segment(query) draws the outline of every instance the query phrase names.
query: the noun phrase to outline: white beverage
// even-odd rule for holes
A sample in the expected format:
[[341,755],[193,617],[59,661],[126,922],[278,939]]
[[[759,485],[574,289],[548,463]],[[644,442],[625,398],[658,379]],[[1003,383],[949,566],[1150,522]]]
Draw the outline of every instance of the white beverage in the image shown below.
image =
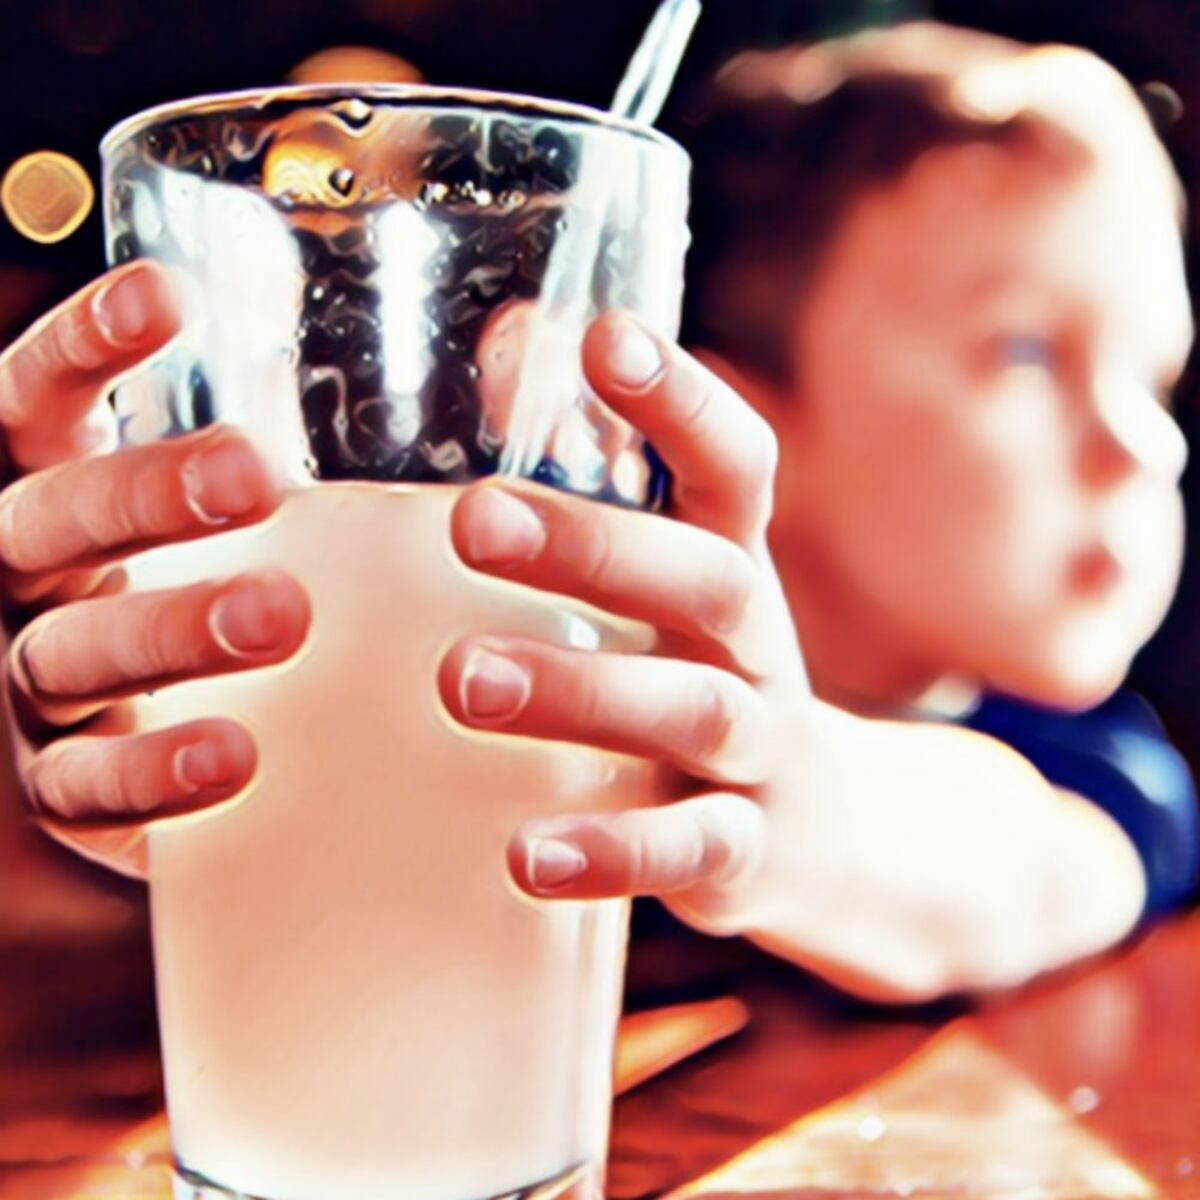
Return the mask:
[[260,770],[245,795],[215,811],[178,818],[152,828],[149,853],[157,977],[173,1147],[181,1164],[232,1190],[271,1200],[476,1200],[526,1188],[582,1167],[576,1189],[596,1187],[605,1150],[627,913],[623,902],[538,902],[520,895],[506,873],[505,846],[520,820],[554,811],[622,808],[653,799],[654,770],[643,762],[578,747],[467,731],[444,714],[436,693],[436,667],[451,642],[470,631],[531,635],[568,644],[646,649],[646,629],[601,618],[589,609],[477,576],[458,564],[447,533],[455,487],[344,483],[302,488],[264,525],[142,555],[129,566],[136,587],[161,587],[271,564],[289,570],[310,592],[314,617],[309,643],[283,666],[171,687],[138,701],[140,727],[157,728],[202,716],[233,716],[251,729],[260,749]]

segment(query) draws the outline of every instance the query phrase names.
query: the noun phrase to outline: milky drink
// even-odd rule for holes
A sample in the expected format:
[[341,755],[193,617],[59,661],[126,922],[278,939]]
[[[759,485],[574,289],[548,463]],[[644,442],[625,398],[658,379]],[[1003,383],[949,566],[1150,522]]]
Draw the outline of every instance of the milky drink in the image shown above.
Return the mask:
[[251,730],[259,748],[259,773],[243,796],[217,810],[160,823],[149,836],[149,868],[169,1107],[176,1157],[228,1189],[274,1200],[480,1200],[603,1162],[627,910],[622,902],[539,902],[520,895],[506,874],[505,846],[520,820],[554,811],[615,809],[651,799],[652,768],[632,759],[557,743],[470,732],[450,720],[436,694],[436,669],[447,647],[470,630],[517,634],[586,647],[645,648],[645,629],[469,572],[454,556],[447,529],[457,487],[347,482],[298,488],[266,524],[142,555],[129,568],[137,587],[164,587],[265,566],[285,568],[312,596],[313,631],[299,654],[287,664],[169,687],[137,702],[141,726],[155,728],[206,716],[231,716]]

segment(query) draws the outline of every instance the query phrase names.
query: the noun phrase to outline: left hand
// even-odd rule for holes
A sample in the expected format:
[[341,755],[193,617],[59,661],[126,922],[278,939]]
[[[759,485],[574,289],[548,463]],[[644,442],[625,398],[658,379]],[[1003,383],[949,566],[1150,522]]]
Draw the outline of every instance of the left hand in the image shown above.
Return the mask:
[[632,316],[612,312],[592,324],[583,346],[584,371],[600,398],[645,434],[674,474],[670,517],[611,507],[520,480],[488,480],[467,489],[455,508],[451,532],[457,554],[473,569],[528,586],[581,599],[612,614],[652,624],[659,633],[657,654],[644,656],[572,650],[530,639],[473,635],[458,642],[443,660],[438,682],[443,700],[456,720],[477,729],[580,743],[663,761],[682,773],[685,799],[661,806],[612,814],[566,815],[527,822],[515,832],[509,847],[509,868],[519,887],[536,896],[572,899],[640,895],[660,895],[696,925],[719,924],[733,890],[762,858],[768,829],[754,795],[770,780],[784,719],[810,700],[792,620],[765,545],[778,451],[770,427],[726,384],[685,352],[649,333]]

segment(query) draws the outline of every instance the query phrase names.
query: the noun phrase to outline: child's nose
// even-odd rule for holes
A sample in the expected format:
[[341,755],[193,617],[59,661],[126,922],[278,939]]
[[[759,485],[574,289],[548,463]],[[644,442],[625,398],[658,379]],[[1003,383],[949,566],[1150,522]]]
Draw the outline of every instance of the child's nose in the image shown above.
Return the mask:
[[1110,488],[1137,471],[1144,471],[1177,483],[1186,464],[1188,451],[1185,439],[1174,419],[1162,406],[1155,394],[1139,382],[1111,372],[1099,374],[1094,381],[1085,430],[1081,443],[1079,465],[1084,480],[1092,487]]

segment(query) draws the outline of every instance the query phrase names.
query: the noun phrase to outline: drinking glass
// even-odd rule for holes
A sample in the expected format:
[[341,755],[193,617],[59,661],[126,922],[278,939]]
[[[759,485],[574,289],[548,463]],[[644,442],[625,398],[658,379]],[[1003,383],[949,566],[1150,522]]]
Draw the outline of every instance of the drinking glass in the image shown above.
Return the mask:
[[319,1200],[462,1200],[597,1193],[604,1158],[627,918],[625,902],[540,902],[518,892],[506,872],[506,843],[521,820],[554,812],[613,810],[654,800],[659,776],[652,763],[572,745],[465,730],[439,704],[435,673],[448,646],[469,631],[531,636],[586,650],[648,651],[654,638],[646,627],[468,571],[450,548],[449,513],[466,483],[499,472],[607,502],[655,509],[670,482],[652,448],[587,387],[578,352],[587,321],[608,308],[629,308],[667,337],[677,332],[686,241],[687,156],[661,134],[575,105],[498,94],[407,86],[276,89],[188,100],[133,116],[102,143],[107,246],[112,263],[148,256],[171,267],[182,295],[183,329],[162,354],[120,383],[113,396],[123,444],[150,442],[224,421],[252,438],[284,488],[284,503],[266,522],[135,556],[127,565],[133,588],[162,588],[269,566],[290,571],[312,596],[312,631],[300,653],[285,665],[170,686],[132,702],[136,729],[151,730],[206,716],[234,717],[257,739],[260,768],[247,790],[218,808],[159,821],[126,847],[122,864],[148,876],[176,1196]]

